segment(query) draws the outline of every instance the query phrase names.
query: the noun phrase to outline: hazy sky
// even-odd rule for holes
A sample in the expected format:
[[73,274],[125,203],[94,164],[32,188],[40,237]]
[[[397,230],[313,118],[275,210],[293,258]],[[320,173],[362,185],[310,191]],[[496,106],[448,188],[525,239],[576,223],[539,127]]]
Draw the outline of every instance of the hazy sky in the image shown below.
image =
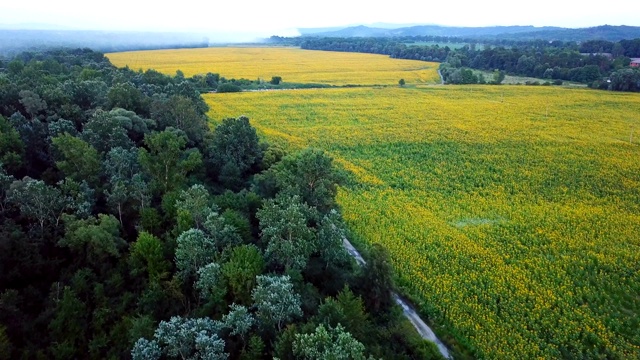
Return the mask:
[[266,36],[275,34],[284,35],[293,35],[296,28],[369,24],[377,22],[396,23],[416,23],[461,26],[522,25],[576,27],[586,27],[606,24],[640,26],[640,0],[629,0],[605,2],[550,0],[522,1],[472,0],[435,1],[415,0],[325,0],[312,2],[300,0],[203,0],[157,1],[113,0],[98,2],[67,0],[5,0],[0,5],[0,25],[17,24],[52,24],[74,29],[144,30],[227,32],[242,32]]

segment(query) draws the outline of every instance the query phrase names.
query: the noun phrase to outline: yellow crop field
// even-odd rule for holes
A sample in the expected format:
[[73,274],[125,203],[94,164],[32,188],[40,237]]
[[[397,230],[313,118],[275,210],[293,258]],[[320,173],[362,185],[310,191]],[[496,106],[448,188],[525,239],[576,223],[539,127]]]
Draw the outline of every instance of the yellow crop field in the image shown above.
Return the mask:
[[269,140],[297,148],[312,146],[327,150],[341,166],[353,173],[351,182],[340,189],[338,199],[350,228],[366,242],[383,244],[390,250],[400,284],[436,325],[447,329],[449,334],[479,358],[496,359],[569,358],[640,358],[640,155],[640,95],[565,88],[510,86],[436,86],[420,88],[369,88],[325,89],[205,95],[213,121],[247,114],[254,125]]
[[129,66],[132,70],[141,70],[154,69],[163,73],[173,75],[180,70],[187,76],[212,72],[228,78],[264,79],[268,81],[274,76],[281,76],[285,82],[314,83],[337,85],[357,84],[366,85],[397,85],[401,77],[409,84],[427,84],[440,82],[437,70],[439,64],[412,60],[396,60],[384,55],[365,54],[303,50],[296,48],[245,48],[220,47],[212,48],[140,51],[105,54],[113,64],[119,67]]
[[[292,148],[317,147],[328,151],[339,165],[351,173],[350,181],[337,194],[345,219],[362,242],[383,244],[391,253],[400,286],[439,329],[480,359],[597,358],[640,359],[640,184],[640,95],[551,87],[497,86],[427,86],[400,88],[395,86],[235,93],[205,95],[213,122],[246,114],[266,139]],[[180,68],[187,76],[214,71],[228,78],[268,78],[281,75],[284,81],[327,84],[394,85],[403,77],[409,85],[438,83],[437,64],[393,59],[375,55],[308,51],[289,48],[216,48],[107,54],[113,64],[171,73]]]

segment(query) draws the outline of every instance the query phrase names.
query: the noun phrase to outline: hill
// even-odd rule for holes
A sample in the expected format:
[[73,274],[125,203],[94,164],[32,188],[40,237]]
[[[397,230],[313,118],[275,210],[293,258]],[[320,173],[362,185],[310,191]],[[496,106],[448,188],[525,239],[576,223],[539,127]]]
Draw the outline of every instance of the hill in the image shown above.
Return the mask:
[[393,29],[378,27],[370,27],[361,25],[344,28],[339,30],[329,29],[323,32],[315,28],[313,32],[301,31],[304,36],[329,37],[393,37],[416,36],[440,36],[485,39],[532,40],[537,39],[571,41],[582,41],[595,39],[613,41],[618,41],[624,39],[632,39],[640,37],[640,27],[628,26],[614,26],[606,25],[594,27],[577,29],[557,27],[511,26],[471,27],[452,27],[433,25],[424,25],[404,27],[400,27]]

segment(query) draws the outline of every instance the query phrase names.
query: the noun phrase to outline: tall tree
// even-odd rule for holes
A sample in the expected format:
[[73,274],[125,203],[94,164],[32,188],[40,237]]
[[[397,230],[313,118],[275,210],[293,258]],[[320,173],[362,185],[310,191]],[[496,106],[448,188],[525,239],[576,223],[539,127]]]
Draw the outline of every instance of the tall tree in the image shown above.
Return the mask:
[[40,227],[41,233],[44,237],[45,225],[52,224],[56,226],[60,223],[61,218],[68,206],[68,202],[59,189],[55,187],[47,185],[41,180],[36,180],[26,177],[22,180],[13,182],[7,194],[8,200],[16,205],[20,210],[23,216],[36,220]]
[[194,287],[200,292],[200,298],[209,301],[221,299],[225,294],[225,288],[222,282],[223,277],[221,276],[220,265],[212,262],[199,268],[197,272],[198,279],[197,280]]
[[154,133],[146,136],[144,141],[149,150],[140,147],[139,154],[139,161],[142,167],[152,180],[152,187],[159,193],[164,194],[172,190],[179,188],[186,180],[186,175],[201,165],[202,161],[201,155],[199,151],[195,149],[185,150],[186,138],[183,132],[174,129],[168,129],[158,133]]
[[203,227],[208,215],[212,212],[210,204],[211,202],[208,192],[204,186],[200,184],[195,184],[188,189],[180,192],[179,198],[176,202],[178,213],[183,212],[191,221],[190,225],[199,229]]
[[89,315],[86,306],[69,287],[65,287],[63,293],[62,299],[58,299],[54,312],[54,316],[49,324],[52,340],[51,351],[54,358],[59,359],[79,358],[86,355],[87,346],[85,333],[88,326]]
[[193,100],[187,97],[180,95],[175,95],[165,99],[156,99],[153,103],[151,109],[151,116],[158,124],[161,131],[168,127],[173,127],[184,131],[188,140],[188,145],[193,147],[201,145],[208,130],[207,119],[204,113],[198,111]]
[[295,154],[284,157],[281,162],[272,167],[279,188],[286,193],[300,196],[301,200],[310,206],[315,207],[322,213],[326,213],[335,207],[335,197],[337,193],[337,186],[341,179],[333,166],[333,159],[325,154],[322,150],[314,149],[306,149]]
[[99,152],[103,154],[116,147],[127,149],[133,146],[133,141],[128,137],[127,128],[131,128],[131,124],[129,118],[112,116],[109,112],[98,110],[91,117],[88,122],[84,125],[81,137],[95,148]]
[[267,201],[257,214],[260,224],[262,242],[266,245],[265,257],[271,264],[289,269],[301,270],[305,268],[309,258],[316,248],[316,236],[313,228],[309,226],[309,215],[312,211],[310,207],[305,204],[301,203],[298,196],[279,196],[275,199]]
[[59,153],[60,160],[56,162],[57,167],[67,176],[78,182],[87,181],[89,184],[94,186],[98,184],[101,165],[100,158],[96,149],[84,141],[66,133],[52,139],[53,144]]
[[231,335],[237,335],[241,337],[244,341],[246,335],[255,322],[255,320],[252,315],[245,306],[234,304],[230,305],[230,312],[223,316],[222,321],[225,327],[231,329]]
[[275,325],[279,333],[284,324],[297,316],[302,316],[301,303],[300,296],[294,292],[292,283],[289,276],[279,276],[261,275],[256,277],[257,281],[257,285],[252,294],[254,305],[257,309],[257,314],[258,318],[264,325],[271,326]]
[[249,305],[251,301],[251,290],[255,287],[256,281],[256,276],[260,275],[264,269],[264,260],[260,251],[256,246],[252,245],[243,245],[233,248],[227,262],[223,264],[221,270],[232,293],[234,299],[241,304]]
[[237,188],[243,183],[252,168],[254,168],[261,162],[263,154],[255,128],[251,126],[248,118],[244,116],[237,118],[229,118],[222,121],[222,123],[215,128],[211,142],[210,149],[210,154],[212,164],[219,170],[219,180],[225,185]]
[[296,339],[293,344],[294,353],[301,359],[310,360],[365,360],[364,349],[364,345],[352,337],[350,333],[345,331],[343,327],[339,325],[334,328],[326,329],[321,323],[312,334],[296,334]]
[[182,278],[186,279],[194,275],[202,267],[214,261],[217,251],[216,244],[203,231],[196,229],[191,229],[184,232],[178,237],[175,258],[176,266]]
[[393,303],[391,292],[394,286],[393,279],[393,273],[391,261],[388,251],[381,244],[373,244],[370,250],[367,262],[362,269],[361,275],[358,283],[364,294],[364,300],[367,307],[371,312],[385,311],[389,309]]
[[219,338],[218,333],[222,324],[207,318],[199,318],[193,319],[174,316],[168,321],[161,321],[154,334],[153,342],[143,338],[138,339],[133,348],[131,354],[134,359],[159,359],[163,353],[169,358],[192,359],[225,360],[228,358],[228,354],[224,353],[225,341]]
[[110,215],[100,214],[97,219],[93,218],[79,220],[72,217],[65,217],[65,237],[58,242],[59,246],[70,248],[75,255],[77,259],[88,265],[101,270],[105,269],[105,264],[109,258],[117,259],[126,246],[126,242],[120,237],[120,225],[117,219]]
[[152,234],[143,231],[139,233],[137,240],[130,245],[130,255],[129,257],[133,275],[136,276],[141,273],[147,273],[149,281],[158,281],[163,279],[168,276],[169,264],[164,258],[163,250],[163,246],[160,240]]
[[8,120],[1,116],[0,117],[0,162],[3,163],[7,170],[11,173],[13,173],[21,167],[24,155],[24,144],[21,139],[19,133],[13,128]]

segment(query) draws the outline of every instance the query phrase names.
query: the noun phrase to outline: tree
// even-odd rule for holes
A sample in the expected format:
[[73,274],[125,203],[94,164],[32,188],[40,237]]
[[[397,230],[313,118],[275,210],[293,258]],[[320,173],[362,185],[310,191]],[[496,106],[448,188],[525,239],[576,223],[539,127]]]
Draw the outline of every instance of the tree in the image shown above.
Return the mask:
[[264,260],[260,251],[256,246],[252,245],[243,245],[233,248],[227,262],[222,265],[222,272],[231,291],[234,299],[242,304],[250,304],[251,298],[251,290],[255,287],[256,277],[262,273],[264,269]]
[[404,79],[400,79],[399,82],[398,81],[400,87],[403,87],[406,83]]
[[86,306],[69,287],[65,287],[62,298],[57,301],[53,318],[49,324],[52,340],[52,352],[55,358],[59,359],[80,358],[82,354],[86,355],[86,345],[85,334],[88,327],[88,314]]
[[251,314],[250,314],[245,306],[239,305],[233,303],[230,307],[229,313],[223,316],[222,321],[224,326],[231,329],[231,335],[237,335],[241,337],[244,342],[245,336],[254,324],[255,320]]
[[266,245],[265,257],[272,264],[289,269],[295,269],[300,270],[304,269],[310,256],[315,251],[315,233],[313,228],[308,226],[311,208],[305,204],[301,203],[299,196],[280,196],[273,200],[268,200],[258,212],[256,217],[260,220],[261,239]]
[[165,99],[158,99],[153,103],[151,115],[158,123],[159,130],[163,130],[168,127],[172,127],[183,130],[188,140],[188,145],[193,147],[201,145],[208,130],[207,119],[204,113],[200,112],[194,101],[188,97],[179,95],[175,95]]
[[501,70],[495,70],[493,73],[493,79],[491,83],[495,85],[499,85],[500,84],[504,81],[505,77],[505,72]]
[[221,284],[221,280],[222,278],[219,264],[212,262],[198,269],[197,273],[198,277],[197,281],[195,283],[195,287],[200,292],[200,296],[202,299],[209,300],[219,299],[223,297],[225,293],[225,288]]
[[241,92],[242,88],[240,86],[230,83],[220,83],[222,84],[218,84],[216,92],[219,93],[226,93]]
[[154,334],[154,341],[139,339],[132,350],[132,356],[148,356],[146,357],[137,357],[143,359],[158,359],[158,347],[162,354],[166,354],[169,358],[192,359],[226,360],[228,356],[224,351],[225,341],[219,338],[218,333],[222,325],[208,318],[199,318],[193,319],[174,316],[168,321],[161,321]]
[[95,191],[90,187],[86,181],[78,182],[66,177],[64,180],[58,182],[57,185],[61,191],[63,197],[67,204],[66,210],[72,214],[79,218],[85,219],[91,216],[93,208],[95,204]]
[[263,341],[259,336],[254,335],[249,338],[248,346],[242,351],[240,356],[240,360],[250,360],[263,359],[264,355],[264,351],[265,345]]
[[108,178],[117,180],[130,181],[134,175],[140,173],[140,165],[138,161],[138,154],[135,147],[128,148],[114,147],[107,152],[103,167],[105,174]]
[[16,205],[20,210],[22,215],[32,219],[37,220],[40,226],[42,236],[44,236],[44,231],[45,225],[50,224],[58,225],[62,215],[68,206],[68,202],[59,189],[55,187],[47,185],[41,180],[36,180],[26,177],[21,180],[12,183],[7,194],[8,200]]
[[137,240],[130,245],[130,253],[129,260],[132,266],[132,273],[136,276],[142,272],[147,272],[149,281],[157,281],[167,277],[169,268],[169,263],[164,259],[162,242],[157,237],[144,231],[139,233]]
[[335,197],[337,193],[337,186],[341,178],[335,170],[333,166],[333,159],[325,154],[322,150],[314,149],[306,149],[295,154],[284,157],[281,162],[271,168],[275,175],[278,187],[284,192],[291,195],[299,195],[302,201],[310,206],[315,207],[322,213],[326,213],[330,210],[335,207]]
[[335,299],[330,297],[326,298],[323,304],[318,307],[318,317],[320,322],[330,327],[335,327],[340,324],[358,339],[365,339],[370,325],[363,301],[359,296],[355,296],[346,284],[345,287],[338,294]]
[[132,128],[131,120],[123,116],[114,116],[110,113],[98,109],[84,126],[81,136],[83,140],[90,144],[99,152],[102,154],[106,153],[112,149],[118,147],[125,149],[131,148],[133,144],[127,133],[127,128]]
[[111,215],[99,214],[97,219],[93,218],[82,220],[78,220],[71,216],[65,216],[65,237],[58,242],[58,246],[70,248],[79,260],[96,268],[102,268],[109,258],[119,258],[121,252],[126,247],[126,243],[120,236],[120,225],[117,219]]
[[1,161],[0,163],[0,213],[4,211],[9,202],[8,193],[9,195],[9,191],[11,184],[16,180],[12,175],[8,175],[5,170]]
[[144,338],[139,338],[136,342],[131,352],[131,356],[133,360],[157,360],[161,358],[162,352],[159,346],[156,341],[150,341]]
[[393,303],[390,291],[393,289],[393,272],[390,257],[388,251],[381,244],[373,244],[370,250],[369,257],[363,269],[358,283],[363,292],[365,303],[370,311],[376,313],[382,310],[388,310]]
[[107,95],[109,109],[120,108],[128,110],[147,117],[149,113],[148,108],[148,101],[142,93],[131,83],[118,83],[111,87]]
[[19,92],[20,98],[20,102],[24,107],[26,111],[31,117],[31,119],[36,118],[39,113],[47,109],[47,103],[43,100],[42,100],[38,94],[32,91],[28,90],[23,90]]
[[11,343],[8,337],[6,332],[6,328],[2,325],[0,325],[0,360],[9,360],[11,357],[12,352],[12,348]]
[[365,360],[364,352],[365,348],[363,344],[353,338],[351,334],[345,331],[341,324],[333,328],[326,329],[321,323],[312,334],[296,334],[296,338],[293,344],[293,353],[302,359],[313,360]]
[[148,149],[140,148],[138,156],[139,161],[144,171],[149,175],[152,180],[152,187],[159,193],[164,194],[179,187],[185,182],[187,174],[201,165],[202,161],[201,155],[199,151],[195,149],[185,150],[186,142],[186,136],[180,131],[169,128],[162,132],[146,135],[144,141]]
[[175,260],[176,266],[182,278],[186,279],[195,274],[202,267],[214,261],[217,252],[216,245],[211,238],[207,237],[203,231],[198,229],[191,229],[182,233],[177,240],[177,246],[175,254]]
[[0,163],[3,163],[7,170],[11,173],[13,173],[19,169],[22,163],[24,154],[24,144],[21,139],[19,133],[13,128],[8,120],[1,116],[0,117]]
[[282,77],[280,76],[273,76],[270,81],[271,84],[275,85],[279,85],[281,83],[282,79]]
[[346,239],[346,231],[340,215],[336,210],[332,210],[321,219],[318,227],[317,238],[317,247],[323,260],[327,267],[331,264],[339,264],[344,263],[349,256],[343,245],[344,239]]
[[[116,147],[109,150],[103,165],[105,174],[109,180],[109,186],[105,192],[107,199],[107,203],[117,214],[122,225],[123,222],[123,213],[126,208],[127,203],[137,208],[141,207],[148,199],[148,195],[146,189],[146,183],[138,183],[141,181],[140,168],[137,157],[137,151],[135,148],[127,149],[120,147]],[[138,192],[142,189],[142,195]],[[142,185],[143,189],[137,187]]]
[[78,132],[75,127],[75,125],[72,121],[61,118],[55,121],[48,122],[48,132],[50,138],[56,137],[65,133],[68,133],[73,136],[77,136]]
[[294,292],[292,283],[289,276],[280,276],[260,275],[256,277],[257,285],[252,294],[254,305],[257,309],[257,315],[264,325],[276,325],[278,332],[282,331],[282,326],[288,321],[292,320],[296,316],[302,316],[300,296]]
[[242,183],[252,168],[256,168],[261,161],[263,154],[255,128],[251,126],[248,118],[244,116],[237,118],[228,118],[224,120],[214,130],[210,145],[210,160],[215,167],[221,170],[219,174],[219,179],[223,184],[232,186],[238,188],[239,183]]
[[85,180],[91,185],[97,185],[100,172],[100,158],[96,149],[84,141],[66,133],[52,139],[53,144],[60,154],[60,160],[56,162],[57,167],[67,176],[78,182]]
[[214,210],[209,213],[204,224],[204,229],[218,249],[221,251],[229,247],[238,245],[242,243],[242,239],[238,233],[235,227],[227,223],[226,219]]
[[207,217],[211,212],[209,193],[203,185],[199,184],[195,184],[188,189],[180,192],[180,196],[176,204],[179,213],[181,211],[185,212],[192,221],[191,225],[197,228],[202,228]]
[[104,192],[106,196],[108,205],[117,212],[118,217],[120,224],[123,224],[123,216],[122,216],[124,204],[129,200],[129,194],[130,192],[125,182],[121,180],[116,180],[118,181],[112,182],[111,189]]
[[622,69],[615,72],[611,74],[611,83],[610,85],[612,90],[621,91],[640,91],[640,71],[635,70],[630,68],[628,69]]
[[12,127],[17,131],[24,146],[24,159],[23,163],[29,175],[35,176],[39,175],[42,171],[51,165],[51,157],[49,151],[49,146],[47,135],[47,127],[37,118],[27,120],[20,112],[16,112],[8,118]]

